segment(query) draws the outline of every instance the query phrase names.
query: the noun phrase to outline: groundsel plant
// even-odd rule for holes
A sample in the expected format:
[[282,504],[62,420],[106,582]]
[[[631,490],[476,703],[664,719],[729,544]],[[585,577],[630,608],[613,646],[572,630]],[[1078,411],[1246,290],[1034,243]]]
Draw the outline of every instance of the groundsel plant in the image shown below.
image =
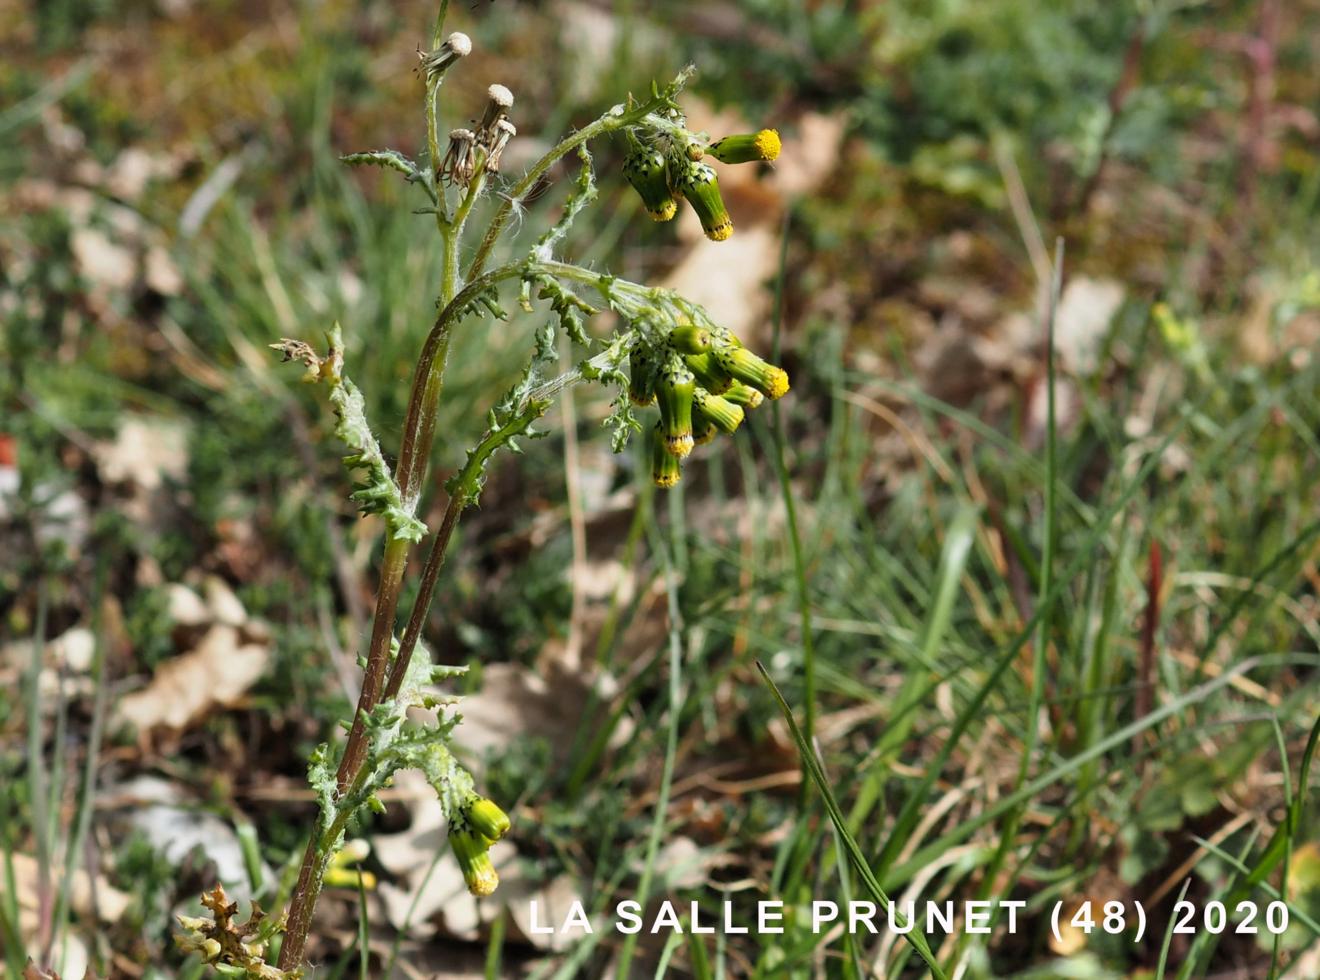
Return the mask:
[[[325,352],[289,338],[272,346],[306,366],[306,380],[324,386],[337,419],[336,434],[352,451],[344,460],[362,479],[352,496],[362,512],[381,517],[385,538],[377,602],[358,704],[342,752],[323,744],[310,761],[310,780],[320,806],[289,906],[283,917],[262,917],[256,909],[250,923],[237,927],[222,892],[207,893],[211,918],[183,918],[179,944],[230,975],[284,977],[301,975],[306,938],[326,870],[335,867],[349,825],[384,807],[378,795],[399,769],[419,769],[433,788],[448,818],[450,845],[473,895],[490,896],[499,884],[488,850],[509,828],[509,818],[493,801],[483,798],[448,747],[459,719],[435,687],[462,669],[434,667],[419,640],[450,539],[461,513],[480,496],[489,459],[499,450],[518,451],[517,440],[542,434],[534,427],[560,390],[579,381],[600,384],[614,393],[607,424],[617,453],[642,426],[633,409],[656,404],[651,473],[657,486],[673,487],[692,448],[738,428],[748,409],[788,391],[786,372],[763,361],[700,307],[672,291],[645,286],[575,264],[560,254],[568,231],[598,194],[589,146],[609,136],[625,144],[624,175],[654,220],[673,219],[682,200],[692,207],[709,239],[722,242],[734,232],[710,159],[727,164],[774,160],[780,141],[773,129],[715,140],[689,130],[677,99],[693,69],[643,98],[631,97],[564,139],[515,180],[501,173],[506,149],[517,136],[510,89],[494,83],[476,121],[441,138],[439,94],[444,80],[473,50],[466,34],[442,35],[443,5],[429,51],[420,55],[428,154],[418,163],[391,149],[344,156],[346,165],[389,167],[417,188],[443,242],[439,311],[417,362],[397,463],[392,472],[365,416],[364,398],[345,373],[343,338],[337,324],[328,332]],[[548,316],[529,344],[529,363],[519,382],[489,409],[487,430],[446,485],[447,504],[424,564],[414,604],[401,634],[396,634],[398,603],[410,551],[431,533],[419,516],[449,346],[461,331],[508,319],[503,304],[516,283],[519,307],[529,315],[546,308]],[[562,159],[572,157],[577,173],[557,218],[525,254],[489,269],[493,248]],[[574,369],[553,374],[560,330],[584,353]],[[611,335],[593,339],[586,322],[605,311],[613,314]],[[439,709],[439,722],[424,725],[408,718],[409,707]],[[279,938],[278,965],[268,964],[265,950]]]

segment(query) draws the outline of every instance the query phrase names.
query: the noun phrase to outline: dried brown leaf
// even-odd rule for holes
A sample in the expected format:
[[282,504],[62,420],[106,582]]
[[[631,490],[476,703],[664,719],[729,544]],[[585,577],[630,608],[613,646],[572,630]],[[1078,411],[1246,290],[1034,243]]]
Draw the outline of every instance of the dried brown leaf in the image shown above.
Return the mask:
[[146,688],[121,698],[114,715],[115,721],[144,733],[156,728],[183,730],[212,710],[236,705],[264,673],[269,659],[267,643],[250,641],[237,627],[218,623],[209,629],[194,650],[163,663]]

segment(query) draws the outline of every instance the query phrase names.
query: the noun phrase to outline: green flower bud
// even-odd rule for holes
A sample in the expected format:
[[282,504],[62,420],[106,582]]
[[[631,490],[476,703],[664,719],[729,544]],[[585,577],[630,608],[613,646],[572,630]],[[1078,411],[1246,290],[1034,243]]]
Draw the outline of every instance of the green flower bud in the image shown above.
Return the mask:
[[465,815],[471,828],[492,843],[502,838],[510,826],[510,820],[506,813],[492,801],[486,798],[475,798],[466,809]]
[[644,346],[637,342],[632,348],[630,354],[629,385],[629,398],[633,405],[640,407],[649,406],[654,400],[654,361]]
[[624,164],[624,175],[641,198],[647,212],[655,221],[668,221],[674,217],[677,207],[668,181],[665,157],[660,151],[645,147],[634,140]]
[[714,422],[713,423],[694,402],[693,417],[693,425],[694,443],[698,446],[707,444],[713,440],[719,431]]
[[781,143],[778,131],[771,129],[764,129],[754,134],[740,134],[725,137],[717,141],[708,148],[710,155],[724,163],[732,164],[762,161],[774,161],[780,155]]
[[709,331],[690,323],[683,323],[672,330],[669,335],[669,339],[674,348],[684,354],[691,355],[700,354],[710,350],[712,346],[712,338]]
[[652,442],[652,475],[654,484],[659,487],[669,488],[677,484],[681,478],[681,465],[678,458],[668,451],[660,423],[658,421],[654,430]]
[[734,382],[731,376],[717,362],[712,351],[705,353],[687,356],[685,360],[699,383],[710,392],[714,394],[724,394]]
[[674,355],[669,357],[661,367],[655,387],[660,416],[661,428],[665,446],[669,453],[680,458],[687,456],[693,447],[692,422],[692,409],[695,387],[695,377],[680,357]]
[[723,395],[729,401],[747,408],[756,408],[763,402],[764,397],[760,391],[739,381],[732,381]]
[[683,169],[676,175],[675,190],[684,196],[699,217],[705,236],[714,241],[725,241],[733,234],[733,225],[719,191],[717,176],[713,168],[704,163],[685,160],[681,162]]
[[450,829],[449,842],[460,867],[466,885],[470,893],[478,897],[488,897],[496,890],[499,880],[488,853],[489,843],[478,834],[468,829],[458,830]]
[[694,403],[704,417],[708,419],[724,432],[731,433],[737,430],[744,418],[743,408],[720,396],[710,393],[705,388],[697,387],[694,396]]
[[777,399],[789,390],[789,381],[787,373],[777,366],[771,365],[744,347],[730,347],[718,348],[712,355],[720,366],[736,380],[755,388],[771,399]]

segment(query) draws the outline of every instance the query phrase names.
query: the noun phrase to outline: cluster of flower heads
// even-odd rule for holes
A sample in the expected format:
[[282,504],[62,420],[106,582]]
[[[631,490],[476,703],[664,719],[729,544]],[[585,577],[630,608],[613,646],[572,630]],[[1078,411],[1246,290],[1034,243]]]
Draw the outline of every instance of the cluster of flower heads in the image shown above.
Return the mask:
[[[466,187],[479,172],[498,174],[502,155],[509,142],[516,134],[516,127],[506,118],[515,100],[508,87],[493,83],[488,89],[488,99],[481,119],[475,123],[475,129],[457,128],[450,131],[447,149],[436,170],[436,178]],[[444,74],[451,65],[472,51],[471,39],[465,34],[456,31],[434,51],[420,54],[421,69],[425,71],[428,81]]]
[[516,127],[506,118],[513,103],[513,95],[504,85],[494,84],[488,88],[488,101],[482,118],[475,129],[459,128],[451,130],[447,150],[437,171],[439,178],[465,187],[479,170],[489,174],[498,173],[503,151],[516,132]]
[[700,327],[686,322],[670,330],[662,343],[651,345],[639,339],[631,349],[629,371],[629,399],[640,408],[656,402],[661,416],[655,426],[652,453],[652,475],[655,485],[666,488],[676,485],[681,477],[681,462],[695,446],[711,442],[718,432],[734,433],[745,418],[745,410],[757,407],[765,398],[778,399],[790,389],[787,373],[748,350],[734,334],[723,327]]
[[701,136],[685,129],[682,115],[673,113],[664,128],[630,129],[627,133],[629,149],[624,165],[625,176],[641,198],[648,214],[656,221],[669,221],[677,212],[677,197],[686,200],[697,214],[707,238],[722,242],[732,235],[733,225],[720,193],[716,170],[703,160],[707,156],[727,164],[774,161],[779,155],[781,144],[777,130],[765,129],[753,134],[732,135],[709,143]]
[[510,822],[508,816],[491,800],[473,795],[459,813],[451,816],[448,835],[450,845],[459,864],[465,883],[471,894],[478,897],[488,897],[497,889],[499,879],[489,855],[489,848],[509,830]]
[[[755,355],[728,329],[712,325],[700,326],[684,319],[657,343],[640,335],[630,351],[629,398],[637,407],[657,403],[660,413],[653,442],[652,475],[656,486],[673,487],[681,479],[681,461],[698,445],[712,441],[718,432],[733,433],[743,421],[747,409],[755,408],[767,397],[777,400],[790,388],[786,372]],[[628,149],[623,174],[640,197],[649,216],[657,221],[670,221],[677,213],[678,199],[686,200],[698,217],[706,237],[714,241],[726,241],[733,233],[733,224],[720,192],[717,174],[705,157],[729,164],[775,161],[781,150],[780,136],[773,128],[711,140],[687,129],[681,111],[675,109],[649,117],[646,125],[626,130]]]

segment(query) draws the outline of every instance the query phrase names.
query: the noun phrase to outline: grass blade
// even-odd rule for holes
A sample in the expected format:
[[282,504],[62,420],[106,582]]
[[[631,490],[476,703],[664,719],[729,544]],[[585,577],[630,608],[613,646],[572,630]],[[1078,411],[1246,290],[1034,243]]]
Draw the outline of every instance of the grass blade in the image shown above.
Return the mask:
[[[756,666],[777,702],[801,756],[804,766],[815,783],[837,833],[845,848],[851,864],[872,897],[883,906],[888,907],[890,902],[853,836],[848,830],[844,816],[835,799],[827,777],[814,750],[806,740],[782,694],[762,663],[758,659]],[[904,936],[927,965],[936,980],[947,980],[923,934],[917,932],[915,926]],[[907,923],[901,913],[898,922],[905,927]]]

